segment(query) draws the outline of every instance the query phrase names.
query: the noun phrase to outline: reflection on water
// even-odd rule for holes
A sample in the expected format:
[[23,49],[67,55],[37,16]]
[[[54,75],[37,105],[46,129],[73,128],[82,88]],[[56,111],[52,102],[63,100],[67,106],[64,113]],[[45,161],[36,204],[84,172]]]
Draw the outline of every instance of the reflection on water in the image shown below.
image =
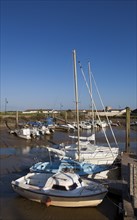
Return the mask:
[[[130,142],[130,152],[133,153],[137,154],[137,142]],[[120,151],[123,151],[121,152],[125,151],[125,143],[119,143]]]
[[0,148],[0,155],[15,155],[16,153],[16,149],[14,148]]
[[34,147],[26,146],[23,148],[12,148],[14,147],[10,148],[11,147],[7,148],[0,148],[0,155],[20,155],[18,156],[25,155],[29,155],[33,154],[32,155],[37,153],[37,154],[41,153],[40,154],[46,153],[48,152],[46,148],[46,146],[36,146]]
[[[46,145],[47,144],[44,145],[40,144],[39,140],[34,141],[34,143],[33,145],[31,141],[29,142],[25,141],[26,145],[25,145],[21,147],[20,146],[12,147],[0,148],[0,155],[28,155],[32,156],[37,154],[41,155],[43,154],[47,154],[47,151],[46,146],[53,146],[53,145],[62,143],[63,142],[66,144],[71,144],[75,142],[76,140],[69,137],[70,133],[64,132],[56,132],[50,136],[46,136],[46,141],[49,143]],[[117,140],[120,151],[124,151],[125,149],[125,129],[122,129],[118,127],[114,127],[113,130],[114,133]],[[131,130],[130,134],[130,138],[135,140],[136,141],[130,142],[130,151],[133,152],[137,153],[137,132],[133,130]],[[102,129],[97,129],[95,134],[97,142],[97,144],[105,145],[103,146],[108,146],[106,143],[104,136],[104,133]],[[111,146],[114,147],[115,147],[114,139],[112,137],[112,132],[107,128],[103,129],[105,130],[108,140],[111,142]],[[92,133],[92,131],[90,130],[81,130],[80,135],[83,136],[90,136]],[[77,131],[75,131],[74,130],[73,135],[77,135]],[[40,138],[44,140],[45,137],[42,137]],[[16,141],[16,136],[15,139]]]
[[[137,154],[137,142],[130,142],[130,152],[133,153]],[[119,144],[118,142],[118,145],[120,152],[124,152],[125,151],[125,142],[123,143],[124,142],[120,142]],[[115,147],[116,146],[115,143],[111,143],[111,147]],[[103,144],[103,146],[108,146],[105,144]]]
[[[7,148],[0,148],[0,155],[17,155],[19,156],[24,155],[31,156],[35,156],[36,154],[40,156],[41,155],[45,154],[46,156],[49,153],[47,149],[46,150],[46,146],[40,146],[38,145],[34,147],[28,146],[23,147],[25,148],[12,148],[14,147],[10,148],[11,147]],[[137,154],[137,142],[130,142],[130,152]],[[118,143],[118,144],[120,151],[121,152],[125,151],[125,143]],[[111,147],[115,147],[116,146],[115,143],[111,143]],[[108,147],[107,143],[102,145]]]

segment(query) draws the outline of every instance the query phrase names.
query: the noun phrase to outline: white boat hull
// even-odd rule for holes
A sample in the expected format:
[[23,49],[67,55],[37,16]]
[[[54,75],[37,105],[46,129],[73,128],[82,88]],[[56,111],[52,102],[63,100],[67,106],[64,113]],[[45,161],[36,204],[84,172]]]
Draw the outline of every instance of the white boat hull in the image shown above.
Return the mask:
[[95,206],[99,205],[101,203],[105,196],[108,191],[103,185],[90,180],[91,179],[80,178],[78,174],[66,172],[58,172],[57,174],[51,175],[52,174],[28,173],[27,175],[20,178],[16,180],[11,182],[11,184],[15,192],[16,192],[22,196],[30,200],[38,202],[43,203],[47,206],[52,205],[52,206],[69,207],[76,207]]
[[23,135],[17,134],[18,137],[28,140],[32,139],[31,138],[28,134],[28,137],[27,135]]
[[[98,146],[98,147],[94,149],[94,147],[92,150],[92,144],[90,149],[89,147],[83,145],[81,148],[85,148],[85,150],[81,150],[80,153],[80,161],[84,161],[88,163],[91,163],[97,165],[112,165],[117,158],[119,154],[119,149],[117,148],[112,148],[110,149],[106,147]],[[62,150],[58,149],[53,149],[55,148],[48,147],[48,150],[57,154],[58,155],[65,156],[73,159],[74,160],[78,160],[79,156],[77,151],[77,147],[74,145],[75,146],[67,145],[69,146],[65,146],[65,151],[62,146]]]
[[13,185],[12,186],[14,190],[15,191],[22,196],[32,201],[38,202],[41,203],[45,203],[46,206],[52,205],[50,206],[67,207],[87,207],[89,206],[94,207],[100,204],[103,200],[107,192],[102,192],[102,194],[87,196],[75,197],[69,196],[71,197],[59,196],[54,196],[42,193],[40,190],[35,191],[35,192],[30,189],[23,189],[17,186]]

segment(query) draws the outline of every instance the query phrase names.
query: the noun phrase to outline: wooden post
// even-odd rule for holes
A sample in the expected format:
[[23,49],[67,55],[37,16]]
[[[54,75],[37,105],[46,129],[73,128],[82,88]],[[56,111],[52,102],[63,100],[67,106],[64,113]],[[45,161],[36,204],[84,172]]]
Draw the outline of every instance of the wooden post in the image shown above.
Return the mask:
[[65,111],[65,121],[67,124],[67,111]]
[[130,149],[130,109],[128,106],[126,109],[126,145],[125,149],[126,153],[129,153]]
[[16,127],[18,127],[18,111],[16,111]]

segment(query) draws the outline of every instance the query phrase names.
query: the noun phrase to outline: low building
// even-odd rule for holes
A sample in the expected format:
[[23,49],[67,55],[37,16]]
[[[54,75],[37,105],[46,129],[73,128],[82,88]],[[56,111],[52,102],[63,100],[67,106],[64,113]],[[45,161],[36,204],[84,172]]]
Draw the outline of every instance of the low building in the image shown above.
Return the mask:
[[[126,108],[124,109],[110,109],[107,111],[100,111],[100,110],[96,112],[95,110],[94,112],[94,116],[98,115],[101,116],[105,116],[109,117],[118,116],[122,115],[126,113]],[[93,113],[92,112],[88,112],[88,115],[91,116],[92,116]]]
[[50,114],[55,113],[53,114],[57,113],[58,113],[58,112],[52,109],[29,109],[24,111],[21,113],[26,114],[32,114],[41,113],[46,114]]

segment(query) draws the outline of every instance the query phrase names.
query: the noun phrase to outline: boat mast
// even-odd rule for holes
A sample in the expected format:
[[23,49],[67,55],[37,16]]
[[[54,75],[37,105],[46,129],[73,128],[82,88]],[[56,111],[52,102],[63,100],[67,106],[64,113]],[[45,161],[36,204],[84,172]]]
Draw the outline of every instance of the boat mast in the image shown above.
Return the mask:
[[75,97],[76,107],[76,111],[77,125],[78,139],[78,161],[80,161],[80,137],[79,139],[80,135],[79,122],[79,118],[78,103],[78,88],[77,75],[76,60],[76,52],[77,51],[73,50],[73,57],[74,71],[74,75],[75,89]]
[[[89,76],[90,90],[89,88],[90,92],[91,100],[92,104],[91,102],[92,114],[92,123],[93,129],[93,133],[95,136],[95,131],[94,122],[95,124],[94,119],[94,113],[93,104],[93,100],[92,87],[91,77],[91,73],[90,62],[88,62],[88,70]],[[95,143],[95,137],[94,139],[94,145]]]

